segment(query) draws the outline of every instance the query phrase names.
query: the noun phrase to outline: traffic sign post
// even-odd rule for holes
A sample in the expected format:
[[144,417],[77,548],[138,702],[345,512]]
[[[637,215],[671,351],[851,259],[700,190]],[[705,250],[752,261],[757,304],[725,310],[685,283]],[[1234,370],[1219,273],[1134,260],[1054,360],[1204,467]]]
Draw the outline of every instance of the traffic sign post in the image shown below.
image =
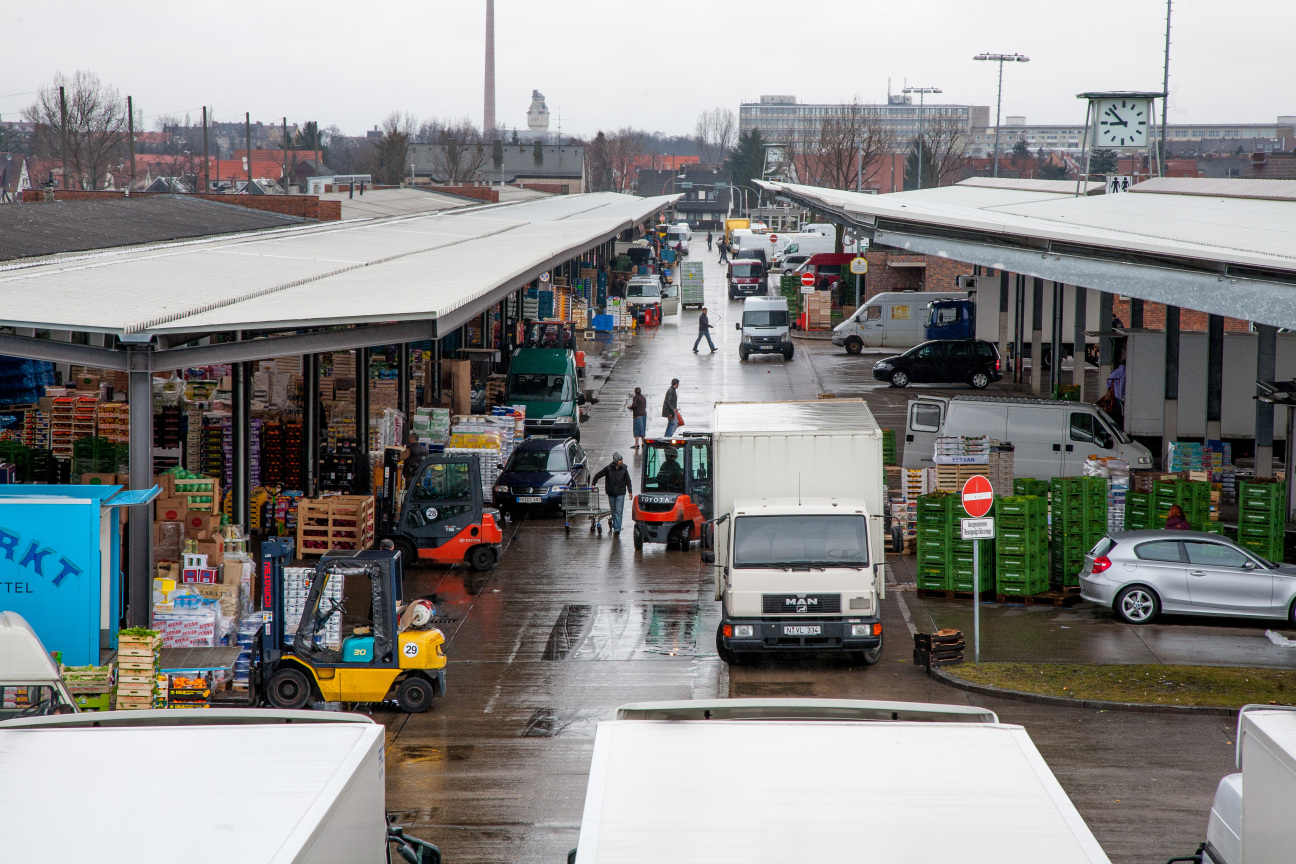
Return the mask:
[[972,587],[973,601],[974,664],[979,664],[979,641],[980,567],[979,547],[981,539],[994,539],[994,518],[984,518],[993,505],[993,486],[984,475],[974,475],[965,482],[962,492],[962,506],[971,518],[961,520],[961,535],[963,540],[971,540],[973,547]]
[[800,280],[802,288],[800,293],[804,294],[813,293],[815,282],[815,275],[809,271],[801,275]]
[[863,275],[867,273],[868,267],[868,263],[866,258],[857,255],[849,264],[849,270],[855,277],[855,306],[857,310],[859,308],[861,296],[861,280]]

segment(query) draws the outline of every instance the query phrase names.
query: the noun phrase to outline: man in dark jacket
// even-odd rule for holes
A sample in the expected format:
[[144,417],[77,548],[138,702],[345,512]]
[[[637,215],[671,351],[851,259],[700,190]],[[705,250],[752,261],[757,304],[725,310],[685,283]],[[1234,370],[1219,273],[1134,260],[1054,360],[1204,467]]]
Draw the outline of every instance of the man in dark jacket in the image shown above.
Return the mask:
[[702,307],[698,322],[698,335],[692,350],[696,354],[698,351],[698,346],[704,337],[707,341],[712,353],[715,353],[716,348],[710,335],[711,325],[709,320],[707,307]]
[[623,508],[627,494],[633,494],[632,481],[630,473],[619,452],[614,452],[612,462],[595,474],[590,484],[595,486],[600,478],[604,479],[611,517],[613,535],[621,533]]
[[421,442],[416,432],[411,430],[407,437],[407,444],[400,457],[403,463],[402,472],[404,479],[408,482],[421,464],[429,456],[429,448]]
[[666,437],[670,437],[675,432],[679,425],[678,420],[678,402],[677,389],[680,379],[672,379],[671,385],[663,399],[662,416],[667,419]]

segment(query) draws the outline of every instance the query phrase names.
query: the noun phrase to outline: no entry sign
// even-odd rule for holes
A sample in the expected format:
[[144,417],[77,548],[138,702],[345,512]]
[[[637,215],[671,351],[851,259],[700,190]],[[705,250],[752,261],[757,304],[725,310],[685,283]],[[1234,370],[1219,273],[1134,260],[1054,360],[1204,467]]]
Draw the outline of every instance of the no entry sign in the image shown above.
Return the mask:
[[989,480],[981,475],[975,475],[967,480],[962,491],[962,504],[966,512],[973,518],[983,517],[991,508],[993,504],[993,489]]
[[812,287],[815,283],[815,276],[812,272],[807,272],[802,274],[800,281],[803,286],[808,287]]
[[777,243],[778,238],[776,234],[770,234],[769,237],[769,242],[773,243]]

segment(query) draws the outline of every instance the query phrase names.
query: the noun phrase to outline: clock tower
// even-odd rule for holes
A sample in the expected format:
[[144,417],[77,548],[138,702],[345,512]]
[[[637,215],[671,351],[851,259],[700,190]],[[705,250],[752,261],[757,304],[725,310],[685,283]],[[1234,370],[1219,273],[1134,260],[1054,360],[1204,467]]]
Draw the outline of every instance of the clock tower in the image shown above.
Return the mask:
[[[1163,92],[1131,91],[1113,92],[1095,92],[1078,94],[1078,98],[1087,100],[1086,127],[1082,149],[1085,159],[1084,179],[1088,179],[1090,146],[1115,149],[1147,149],[1149,165],[1159,165],[1161,160],[1153,157],[1152,148],[1156,138],[1151,134],[1155,121],[1153,100],[1166,98]],[[1080,195],[1080,178],[1077,178],[1077,195]]]

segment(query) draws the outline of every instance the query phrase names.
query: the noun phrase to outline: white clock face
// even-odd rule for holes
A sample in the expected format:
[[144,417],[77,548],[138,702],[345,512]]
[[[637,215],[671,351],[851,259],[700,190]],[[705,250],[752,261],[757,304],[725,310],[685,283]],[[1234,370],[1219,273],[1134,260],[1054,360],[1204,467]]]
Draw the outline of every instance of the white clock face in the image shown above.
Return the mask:
[[1098,101],[1098,140],[1101,145],[1112,147],[1147,147],[1151,112],[1149,101],[1137,99],[1111,99]]

